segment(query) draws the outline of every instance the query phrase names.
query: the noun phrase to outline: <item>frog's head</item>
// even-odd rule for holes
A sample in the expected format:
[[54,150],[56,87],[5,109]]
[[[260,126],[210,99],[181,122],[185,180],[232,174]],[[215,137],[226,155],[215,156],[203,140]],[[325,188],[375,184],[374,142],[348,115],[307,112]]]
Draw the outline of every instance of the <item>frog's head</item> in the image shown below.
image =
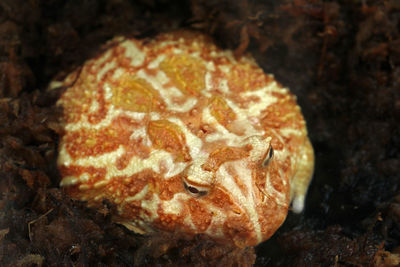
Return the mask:
[[277,229],[285,219],[287,212],[289,200],[289,185],[286,177],[278,167],[276,161],[279,156],[271,146],[271,137],[251,136],[244,139],[237,147],[231,146],[223,146],[215,148],[204,157],[200,157],[192,161],[178,176],[181,186],[169,185],[169,190],[176,190],[173,197],[160,203],[159,214],[161,220],[155,220],[163,225],[167,225],[190,234],[204,233],[220,241],[233,243],[238,246],[253,246],[269,238]]

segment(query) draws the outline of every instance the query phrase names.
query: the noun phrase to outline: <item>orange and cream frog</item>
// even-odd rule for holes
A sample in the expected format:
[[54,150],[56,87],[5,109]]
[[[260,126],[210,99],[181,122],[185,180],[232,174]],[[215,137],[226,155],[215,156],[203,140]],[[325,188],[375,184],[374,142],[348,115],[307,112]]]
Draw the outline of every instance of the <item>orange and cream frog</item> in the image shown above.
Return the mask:
[[87,201],[88,205],[96,208],[105,199],[117,206],[114,220],[139,233],[148,234],[158,231],[180,232],[188,236],[204,233],[219,242],[229,242],[241,247],[255,245],[269,238],[284,221],[289,209],[300,213],[303,209],[306,192],[313,173],[314,155],[312,146],[307,136],[306,124],[295,97],[261,69],[249,55],[236,59],[231,51],[219,49],[209,37],[199,33],[184,30],[160,34],[152,39],[115,38],[107,44],[107,49],[61,81],[53,82],[51,87],[62,86],[68,87],[56,104],[64,110],[60,125],[63,130],[59,148],[58,167],[62,177],[61,185],[72,198]]

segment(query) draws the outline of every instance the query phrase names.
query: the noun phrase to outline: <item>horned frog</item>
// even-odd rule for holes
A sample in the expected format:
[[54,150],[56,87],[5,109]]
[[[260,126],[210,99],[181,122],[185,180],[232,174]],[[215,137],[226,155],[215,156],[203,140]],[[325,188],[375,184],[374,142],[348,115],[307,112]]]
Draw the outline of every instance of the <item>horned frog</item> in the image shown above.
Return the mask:
[[72,198],[87,201],[90,206],[97,207],[105,199],[117,206],[114,220],[139,233],[147,234],[159,231],[179,232],[189,236],[204,233],[219,242],[227,241],[241,247],[253,246],[269,238],[284,221],[289,209],[299,213],[303,210],[305,196],[314,169],[314,152],[308,137],[305,122],[295,97],[261,69],[249,55],[236,59],[231,51],[218,48],[208,36],[195,32],[180,30],[161,34],[152,39],[114,38],[103,53],[85,62],[82,67],[70,74],[62,81],[55,81],[51,86],[64,86],[68,88],[56,104],[64,110],[60,125],[63,131],[59,148],[58,165],[62,178],[61,185]]

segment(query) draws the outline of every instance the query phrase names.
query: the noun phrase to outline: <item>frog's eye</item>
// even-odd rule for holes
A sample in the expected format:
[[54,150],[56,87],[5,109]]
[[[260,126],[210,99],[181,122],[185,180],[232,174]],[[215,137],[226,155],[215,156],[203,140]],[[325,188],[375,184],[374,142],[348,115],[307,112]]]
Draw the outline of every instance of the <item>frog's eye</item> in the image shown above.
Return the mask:
[[264,158],[262,165],[264,166],[262,167],[266,167],[269,164],[273,157],[274,153],[274,150],[271,145],[270,148],[265,159]]
[[208,189],[202,187],[190,185],[184,181],[184,186],[187,192],[193,196],[198,197],[200,197],[206,195],[208,193]]

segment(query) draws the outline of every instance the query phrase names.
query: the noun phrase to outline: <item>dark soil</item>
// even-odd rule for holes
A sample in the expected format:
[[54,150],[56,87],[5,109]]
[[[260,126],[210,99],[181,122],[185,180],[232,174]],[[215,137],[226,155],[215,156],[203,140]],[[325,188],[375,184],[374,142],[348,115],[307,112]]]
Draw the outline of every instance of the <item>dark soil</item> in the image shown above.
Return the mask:
[[[247,266],[254,262],[258,266],[394,266],[400,265],[400,2],[396,0],[356,0],[350,1],[330,0],[225,1],[211,0],[172,1],[164,0],[141,1],[109,0],[0,0],[0,266],[119,266],[146,265]],[[58,91],[46,92],[47,85],[56,76],[62,76],[98,52],[102,43],[116,35],[146,37],[176,27],[194,28],[210,34],[221,46],[233,49],[238,56],[247,51],[253,54],[261,66],[297,95],[308,124],[309,133],[316,152],[316,171],[307,199],[305,212],[300,215],[290,214],[282,228],[268,241],[255,248],[241,249],[218,245],[202,236],[189,240],[174,236],[145,237],[136,235],[111,222],[110,211],[114,208],[106,202],[101,210],[87,209],[84,204],[69,199],[58,187],[59,178],[55,165],[58,138],[56,122],[58,114],[54,107]]]

